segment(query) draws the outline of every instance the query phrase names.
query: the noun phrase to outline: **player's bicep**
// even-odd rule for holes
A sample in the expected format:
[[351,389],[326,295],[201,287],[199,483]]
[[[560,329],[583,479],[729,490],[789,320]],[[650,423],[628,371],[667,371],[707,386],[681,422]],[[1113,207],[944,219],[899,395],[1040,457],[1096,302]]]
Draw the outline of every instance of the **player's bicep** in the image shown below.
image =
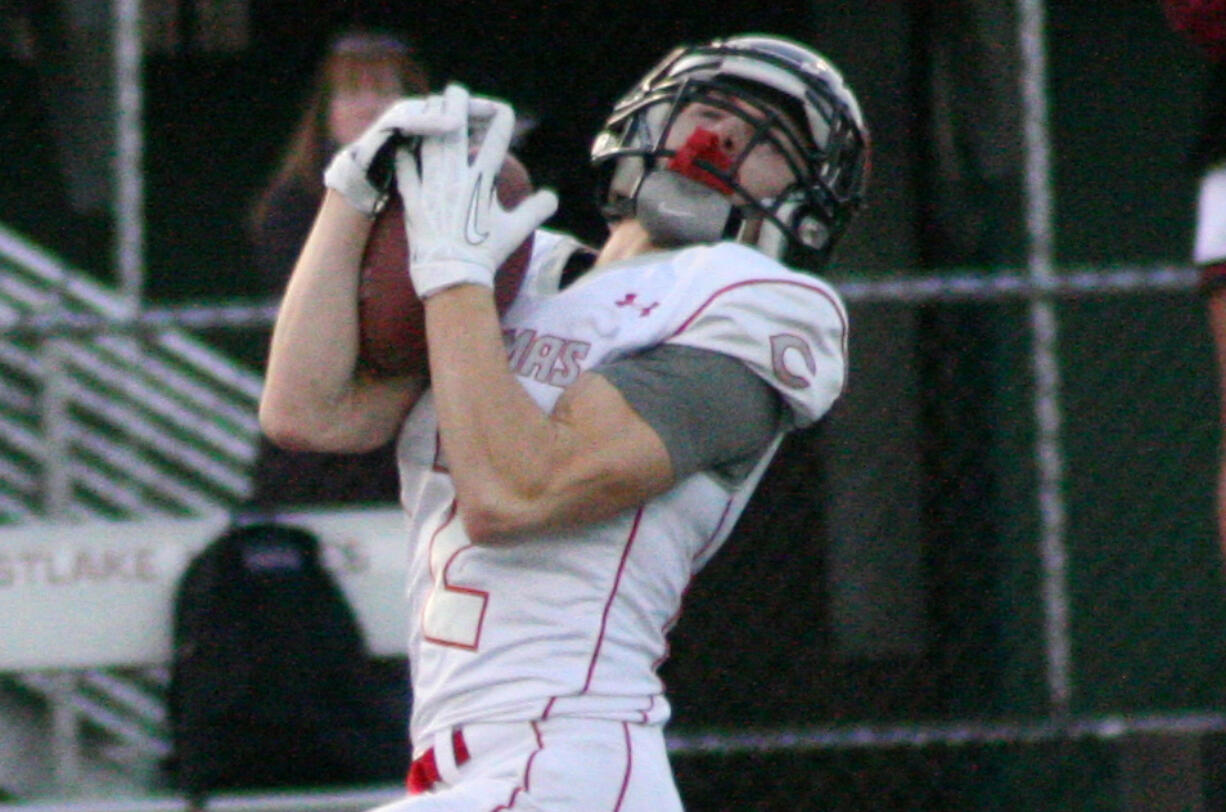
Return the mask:
[[557,517],[564,523],[605,518],[640,504],[670,488],[674,481],[670,456],[664,443],[652,427],[627,401],[617,388],[601,375],[589,373],[584,375],[559,398],[551,417],[558,430],[571,436],[569,460],[560,467],[554,490]]
[[724,353],[685,345],[665,344],[597,368],[598,373],[610,380],[636,412],[651,425],[667,447],[677,480],[706,469],[730,482],[737,482],[750,472],[772,440],[780,425],[783,404],[777,393],[742,361]]

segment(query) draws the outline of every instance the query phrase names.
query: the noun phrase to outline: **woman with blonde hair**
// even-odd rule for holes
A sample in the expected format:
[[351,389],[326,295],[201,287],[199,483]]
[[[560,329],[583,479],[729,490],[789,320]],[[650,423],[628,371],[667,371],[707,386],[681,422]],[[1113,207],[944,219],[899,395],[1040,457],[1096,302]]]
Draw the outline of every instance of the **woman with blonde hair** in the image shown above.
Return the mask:
[[312,91],[277,168],[252,208],[249,224],[257,253],[257,262],[272,291],[279,292],[290,272],[324,192],[322,174],[327,162],[340,146],[352,142],[397,98],[429,92],[427,72],[414,58],[410,46],[401,38],[381,31],[353,29],[335,36],[319,66]]
[[[427,73],[404,40],[384,31],[353,29],[342,32],[332,40],[317,71],[314,86],[278,166],[251,210],[249,223],[254,265],[268,294],[281,294],[325,192],[322,177],[327,162],[341,145],[354,141],[395,99],[429,92]],[[397,472],[392,445],[362,454],[329,454],[285,451],[262,439],[255,467],[251,503],[261,507],[314,504],[395,502],[398,496]]]

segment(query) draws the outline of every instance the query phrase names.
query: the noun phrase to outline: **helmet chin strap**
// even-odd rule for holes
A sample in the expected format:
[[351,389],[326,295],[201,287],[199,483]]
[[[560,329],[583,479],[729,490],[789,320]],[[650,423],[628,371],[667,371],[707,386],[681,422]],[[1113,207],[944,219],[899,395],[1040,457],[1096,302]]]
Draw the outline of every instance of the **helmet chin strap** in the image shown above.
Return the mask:
[[655,170],[648,173],[641,181],[635,203],[635,216],[650,236],[654,244],[664,248],[695,243],[713,242],[722,239],[734,208],[727,196],[705,184],[668,170]]
[[723,179],[704,168],[698,162],[722,171],[730,168],[733,160],[722,150],[716,133],[697,127],[687,140],[668,161],[667,168],[648,171],[641,181],[635,197],[635,215],[657,246],[666,247],[696,243],[713,242],[726,236],[733,207],[728,196],[733,190]]

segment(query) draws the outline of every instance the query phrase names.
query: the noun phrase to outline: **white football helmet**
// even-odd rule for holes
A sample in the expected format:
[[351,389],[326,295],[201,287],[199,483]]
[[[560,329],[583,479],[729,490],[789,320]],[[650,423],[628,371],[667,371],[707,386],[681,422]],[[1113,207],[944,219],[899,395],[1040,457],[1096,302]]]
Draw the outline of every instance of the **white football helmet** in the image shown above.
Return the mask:
[[[749,34],[673,50],[618,102],[592,146],[591,161],[603,174],[599,192],[606,219],[638,218],[661,245],[730,239],[745,242],[788,264],[812,268],[821,266],[862,201],[869,167],[869,137],[857,100],[837,70],[817,52],[782,37]],[[677,151],[665,149],[670,129],[681,110],[694,101],[724,109],[747,121],[754,129],[745,147],[722,167],[699,156],[694,161],[704,175],[716,179],[702,184],[667,169]],[[787,157],[796,181],[772,199],[755,199],[736,182],[737,170],[751,148],[769,139]],[[780,125],[781,115],[793,126]]]

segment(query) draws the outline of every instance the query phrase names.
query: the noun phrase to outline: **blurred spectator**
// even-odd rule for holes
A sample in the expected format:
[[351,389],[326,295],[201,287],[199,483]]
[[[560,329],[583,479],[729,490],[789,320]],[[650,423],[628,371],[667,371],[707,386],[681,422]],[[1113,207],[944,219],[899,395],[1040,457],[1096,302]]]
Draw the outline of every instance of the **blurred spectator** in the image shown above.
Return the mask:
[[259,271],[265,279],[269,293],[280,293],[310,227],[323,194],[322,173],[327,162],[341,145],[351,142],[397,97],[428,91],[426,71],[413,59],[409,46],[393,35],[371,31],[350,30],[334,38],[320,67],[312,93],[270,183],[257,198],[249,222]]
[[[386,32],[354,29],[343,32],[332,40],[318,72],[314,87],[298,125],[290,139],[282,161],[251,210],[249,225],[256,269],[268,294],[280,295],[323,197],[322,173],[327,162],[341,145],[352,142],[396,98],[428,91],[427,71],[413,58],[411,48],[401,39]],[[366,454],[327,454],[284,451],[262,437],[254,474],[251,501],[258,507],[307,504],[395,502],[399,496],[393,443]]]
[[[1192,258],[1201,271],[1201,286],[1207,298],[1209,324],[1215,347],[1219,373],[1220,426],[1226,427],[1226,0],[1162,0],[1167,18],[1172,27],[1199,47],[1212,63],[1205,92],[1201,121],[1191,157],[1198,179],[1198,190]],[[1219,544],[1226,555],[1226,443],[1222,448],[1217,490]]]

